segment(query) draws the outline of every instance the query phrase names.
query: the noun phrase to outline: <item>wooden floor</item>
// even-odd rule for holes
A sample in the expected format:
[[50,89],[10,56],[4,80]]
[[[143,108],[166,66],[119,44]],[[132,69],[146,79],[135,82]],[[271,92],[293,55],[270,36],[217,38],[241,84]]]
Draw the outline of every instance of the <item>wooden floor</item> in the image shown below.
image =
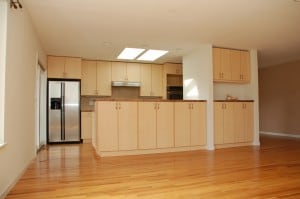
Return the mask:
[[162,198],[226,198],[230,199],[237,198],[300,198],[300,140],[293,139],[266,137],[261,137],[261,147],[245,147],[225,149],[219,149],[215,151],[202,151],[134,156],[101,158],[96,155],[90,144],[53,146],[41,151],[35,161],[33,161],[24,175],[6,198],[16,198],[20,199],[49,198],[79,199],[84,198],[147,198],[151,199]]

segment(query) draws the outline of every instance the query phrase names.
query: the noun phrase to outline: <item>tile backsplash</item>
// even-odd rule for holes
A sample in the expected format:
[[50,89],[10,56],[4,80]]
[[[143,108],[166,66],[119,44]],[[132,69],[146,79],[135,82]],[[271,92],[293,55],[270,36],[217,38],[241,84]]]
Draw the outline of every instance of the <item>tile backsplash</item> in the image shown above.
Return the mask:
[[81,99],[81,111],[94,111],[95,107],[95,103],[93,103],[97,100],[106,99],[139,99],[143,97],[140,97],[140,88],[138,87],[112,87],[112,96],[82,96]]

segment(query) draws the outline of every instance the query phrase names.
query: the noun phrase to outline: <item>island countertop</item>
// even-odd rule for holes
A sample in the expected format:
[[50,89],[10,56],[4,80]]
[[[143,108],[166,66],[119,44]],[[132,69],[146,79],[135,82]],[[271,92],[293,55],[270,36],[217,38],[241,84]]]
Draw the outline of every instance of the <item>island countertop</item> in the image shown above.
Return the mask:
[[103,98],[99,99],[101,98],[97,99],[96,98],[95,102],[100,101],[125,101],[142,102],[205,102],[208,100],[170,100],[166,99],[152,98],[147,98],[131,99],[125,99],[127,98],[121,99],[121,98],[119,99],[115,98],[117,99],[107,98]]

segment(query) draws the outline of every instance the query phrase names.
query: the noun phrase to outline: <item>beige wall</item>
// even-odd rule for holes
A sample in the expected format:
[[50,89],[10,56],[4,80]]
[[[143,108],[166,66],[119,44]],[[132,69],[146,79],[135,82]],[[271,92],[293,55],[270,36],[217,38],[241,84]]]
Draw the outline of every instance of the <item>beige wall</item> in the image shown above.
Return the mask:
[[295,134],[300,135],[300,60],[295,62],[278,65],[262,69],[259,70],[259,85],[260,107],[260,130],[265,132],[278,133],[282,133]]
[[16,10],[8,8],[7,25],[7,44],[5,84],[5,93],[4,136],[7,145],[0,149],[0,198],[4,196],[7,191],[22,173],[29,163],[36,156],[35,141],[35,90],[37,59],[39,57],[41,63],[45,63],[45,56],[39,43],[25,8]]

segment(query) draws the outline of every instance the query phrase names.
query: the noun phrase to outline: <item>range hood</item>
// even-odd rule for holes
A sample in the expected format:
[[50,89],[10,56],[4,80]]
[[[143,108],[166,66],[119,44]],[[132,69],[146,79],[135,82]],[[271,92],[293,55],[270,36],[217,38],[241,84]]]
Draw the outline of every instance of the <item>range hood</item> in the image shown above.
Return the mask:
[[126,87],[140,87],[140,82],[135,82],[121,81],[112,81],[112,86],[119,87],[123,87],[121,86]]

